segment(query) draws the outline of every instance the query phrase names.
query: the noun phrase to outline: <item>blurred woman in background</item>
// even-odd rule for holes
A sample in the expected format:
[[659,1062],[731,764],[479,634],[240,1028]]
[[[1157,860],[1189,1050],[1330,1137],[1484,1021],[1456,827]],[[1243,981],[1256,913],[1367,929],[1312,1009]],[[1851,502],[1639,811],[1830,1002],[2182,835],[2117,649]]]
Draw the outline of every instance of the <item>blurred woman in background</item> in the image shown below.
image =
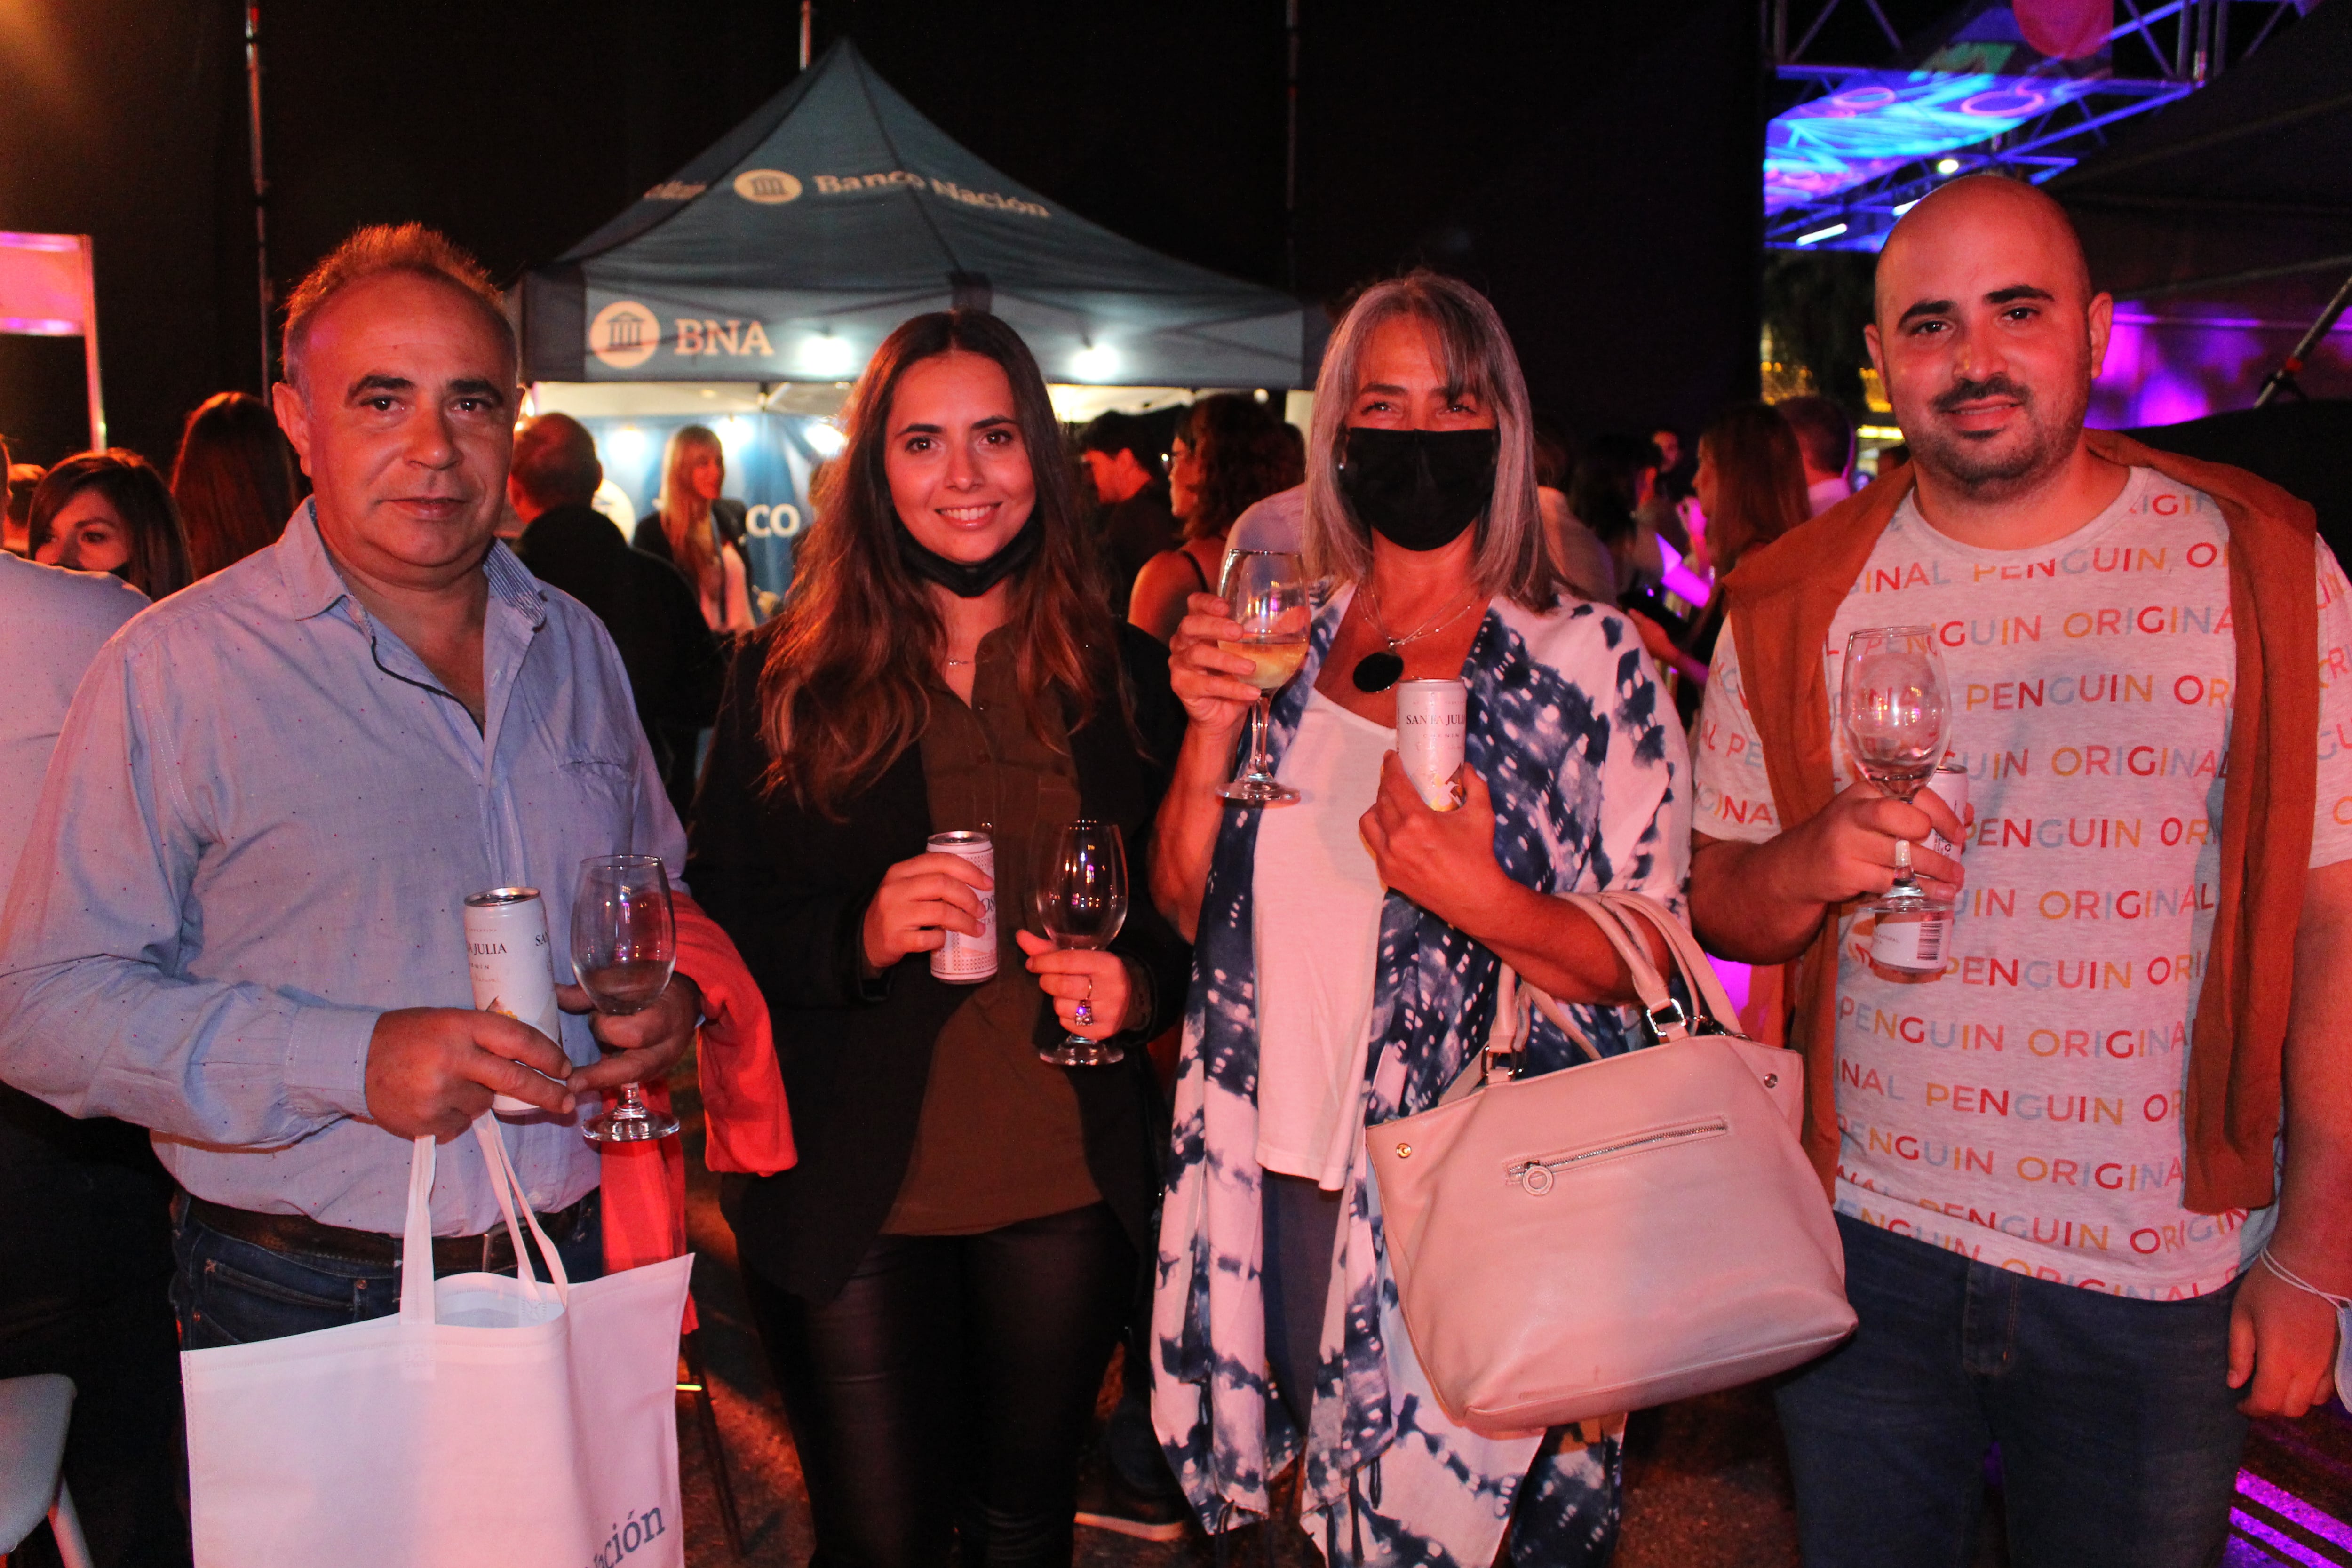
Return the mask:
[[35,489],[27,519],[29,545],[35,561],[75,570],[112,573],[157,601],[192,582],[188,544],[172,496],[157,471],[136,453],[121,447],[68,457],[50,469]]
[[1645,438],[1612,433],[1592,440],[1574,466],[1567,494],[1570,510],[1601,542],[1611,554],[1618,603],[1636,602],[1654,590],[1661,578],[1663,563],[1654,536],[1643,532],[1639,515],[1653,495],[1658,458],[1654,446]]
[[259,398],[239,392],[224,392],[208,398],[189,415],[173,470],[171,489],[187,540],[194,578],[206,577],[277,541],[295,504],[294,468],[273,412]]
[[750,631],[755,626],[750,605],[748,572],[741,554],[718,528],[713,510],[725,485],[725,454],[719,437],[706,426],[691,425],[678,428],[667,444],[656,510],[641,520],[631,541],[635,547],[672,563],[698,591],[706,622],[720,634]]
[[1259,500],[1298,484],[1304,476],[1299,445],[1271,405],[1242,394],[1218,394],[1195,403],[1175,426],[1169,468],[1170,508],[1181,526],[1182,544],[1151,558],[1137,575],[1129,603],[1129,621],[1164,643],[1172,638],[1190,594],[1215,591],[1221,573],[1227,531],[1243,511]]
[[[1769,404],[1735,405],[1700,435],[1694,491],[1705,521],[1704,542],[1718,585],[1748,551],[1771,542],[1809,518],[1810,506],[1800,448],[1791,427]],[[1693,711],[1724,622],[1724,595],[1717,589],[1686,630],[1676,636],[1642,606],[1628,607],[1648,649],[1662,666],[1678,672],[1686,683],[1676,696],[1687,720]]]
[[1563,439],[1538,420],[1534,432],[1534,454],[1539,515],[1553,566],[1563,585],[1578,596],[1601,605],[1612,605],[1618,600],[1615,558],[1601,539],[1574,513],[1567,493],[1574,466]]

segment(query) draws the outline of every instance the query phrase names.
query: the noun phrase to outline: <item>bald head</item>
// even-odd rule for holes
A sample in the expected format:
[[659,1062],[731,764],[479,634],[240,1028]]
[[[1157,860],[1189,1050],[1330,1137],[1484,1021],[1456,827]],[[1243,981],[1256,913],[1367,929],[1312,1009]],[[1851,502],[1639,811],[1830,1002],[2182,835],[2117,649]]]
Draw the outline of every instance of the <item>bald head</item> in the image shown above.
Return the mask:
[[575,419],[558,412],[530,419],[516,435],[509,479],[509,495],[524,521],[551,508],[590,504],[602,481],[603,472],[592,434]]
[[2092,290],[2081,247],[2069,219],[2054,201],[2030,184],[1999,176],[1975,176],[1949,183],[1926,197],[1898,222],[1880,254],[1875,278],[1874,317],[1865,338],[1924,479],[1985,504],[2033,493],[2066,468],[2078,449],[2091,384],[2105,354],[2112,301]]
[[1876,270],[1875,313],[1882,331],[1918,300],[1902,297],[1906,285],[1924,270],[1940,274],[1956,257],[2002,258],[2032,272],[2045,289],[2084,307],[2092,296],[2088,269],[2075,229],[2061,205],[2034,185],[1999,174],[1978,174],[1953,181],[1928,194],[1897,222],[1882,248]]

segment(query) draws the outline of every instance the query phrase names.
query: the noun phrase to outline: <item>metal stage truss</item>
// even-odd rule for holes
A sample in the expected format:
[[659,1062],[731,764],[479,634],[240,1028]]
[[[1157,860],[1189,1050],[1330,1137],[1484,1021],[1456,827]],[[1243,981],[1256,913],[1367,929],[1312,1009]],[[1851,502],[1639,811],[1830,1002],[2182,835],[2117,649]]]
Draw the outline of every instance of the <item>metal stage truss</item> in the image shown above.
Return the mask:
[[[2049,58],[2021,41],[1978,41],[2008,25],[2005,6],[1968,6],[1933,30],[1942,40],[1927,49],[1903,37],[1878,0],[1761,0],[1765,51],[1780,85],[1767,131],[1763,193],[1767,247],[1876,251],[1895,220],[1935,186],[1963,174],[1998,170],[2041,184],[2105,145],[2112,126],[2183,98],[2263,45],[2298,8],[2297,0],[2117,0],[2117,23],[2080,58]],[[1826,61],[1824,30],[1844,12],[1833,35],[1850,58]]]

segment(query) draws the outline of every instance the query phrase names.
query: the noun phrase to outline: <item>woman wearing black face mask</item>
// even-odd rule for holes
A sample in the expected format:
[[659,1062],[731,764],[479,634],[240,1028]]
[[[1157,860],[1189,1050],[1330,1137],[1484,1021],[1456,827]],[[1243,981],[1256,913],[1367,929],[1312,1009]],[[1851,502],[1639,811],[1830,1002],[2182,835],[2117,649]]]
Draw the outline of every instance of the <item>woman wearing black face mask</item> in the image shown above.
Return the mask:
[[[1127,1310],[1159,1188],[1157,1089],[1141,1043],[1173,1018],[1187,973],[1182,942],[1140,897],[1108,952],[1057,951],[1025,929],[1034,847],[1076,817],[1118,824],[1139,869],[1182,724],[1159,643],[1113,620],[1087,573],[1059,435],[1036,364],[1013,331],[987,313],[956,311],[910,320],[886,340],[850,398],[844,450],[820,486],[788,605],[739,652],[695,809],[688,874],[698,897],[742,952],[773,1013],[800,1161],[781,1175],[729,1179],[723,1200],[812,1495],[818,1559],[882,1568],[944,1568],[960,1542],[964,1562],[1054,1568],[1070,1563],[1077,1457],[1108,1351]],[[948,984],[929,965],[946,931],[977,934],[985,897],[996,905],[998,973],[980,984]],[[1130,1041],[1119,1065],[1061,1068],[1039,1059],[1065,1031]],[[930,833],[986,828],[994,841],[993,878],[925,845]]]
[[[1540,529],[1525,385],[1500,322],[1483,297],[1454,279],[1420,272],[1368,290],[1332,336],[1308,445],[1305,533],[1308,574],[1329,580],[1300,673],[1274,702],[1268,748],[1298,805],[1235,810],[1217,795],[1254,689],[1236,679],[1250,664],[1216,645],[1241,633],[1222,600],[1197,595],[1171,647],[1172,683],[1192,721],[1160,821],[1151,886],[1162,910],[1196,942],[1154,1317],[1157,1422],[1203,1522],[1242,1522],[1268,1506],[1260,1480],[1303,1438],[1305,1523],[1338,1568],[1410,1546],[1424,1562],[1486,1568],[1509,1529],[1515,1561],[1558,1565],[1604,1562],[1616,1534],[1618,1446],[1606,1429],[1501,1441],[1452,1426],[1429,1396],[1395,1307],[1363,1152],[1365,1127],[1429,1109],[1469,1063],[1495,1016],[1504,963],[1560,1001],[1592,1049],[1610,1054],[1633,1046],[1631,979],[1597,928],[1550,894],[1610,889],[1641,891],[1679,908],[1690,836],[1684,741],[1633,629],[1614,609],[1557,596]],[[1391,753],[1399,679],[1460,679],[1468,689],[1461,805],[1448,811],[1423,805]],[[1566,1031],[1538,1022],[1522,1070],[1547,1071],[1582,1059]]]

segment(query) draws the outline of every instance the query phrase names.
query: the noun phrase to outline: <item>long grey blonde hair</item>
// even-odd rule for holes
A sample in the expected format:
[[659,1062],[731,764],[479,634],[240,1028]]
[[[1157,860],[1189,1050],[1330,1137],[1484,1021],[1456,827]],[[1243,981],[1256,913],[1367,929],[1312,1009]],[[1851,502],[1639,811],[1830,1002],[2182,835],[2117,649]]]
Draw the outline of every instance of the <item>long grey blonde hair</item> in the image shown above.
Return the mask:
[[1330,337],[1319,374],[1307,456],[1304,547],[1308,575],[1353,584],[1370,577],[1372,555],[1369,531],[1349,513],[1338,483],[1347,439],[1347,417],[1361,382],[1360,366],[1366,346],[1380,325],[1407,316],[1429,325],[1450,392],[1473,394],[1496,416],[1498,450],[1496,486],[1491,504],[1477,521],[1473,576],[1479,589],[1541,612],[1557,603],[1557,584],[1544,542],[1538,496],[1529,401],[1518,361],[1500,318],[1484,296],[1466,284],[1423,268],[1367,288]]
[[725,579],[712,505],[694,492],[687,472],[698,458],[708,453],[725,460],[724,446],[715,432],[701,425],[687,425],[672,434],[665,448],[656,509],[676,567],[707,597],[719,597],[722,615]]

